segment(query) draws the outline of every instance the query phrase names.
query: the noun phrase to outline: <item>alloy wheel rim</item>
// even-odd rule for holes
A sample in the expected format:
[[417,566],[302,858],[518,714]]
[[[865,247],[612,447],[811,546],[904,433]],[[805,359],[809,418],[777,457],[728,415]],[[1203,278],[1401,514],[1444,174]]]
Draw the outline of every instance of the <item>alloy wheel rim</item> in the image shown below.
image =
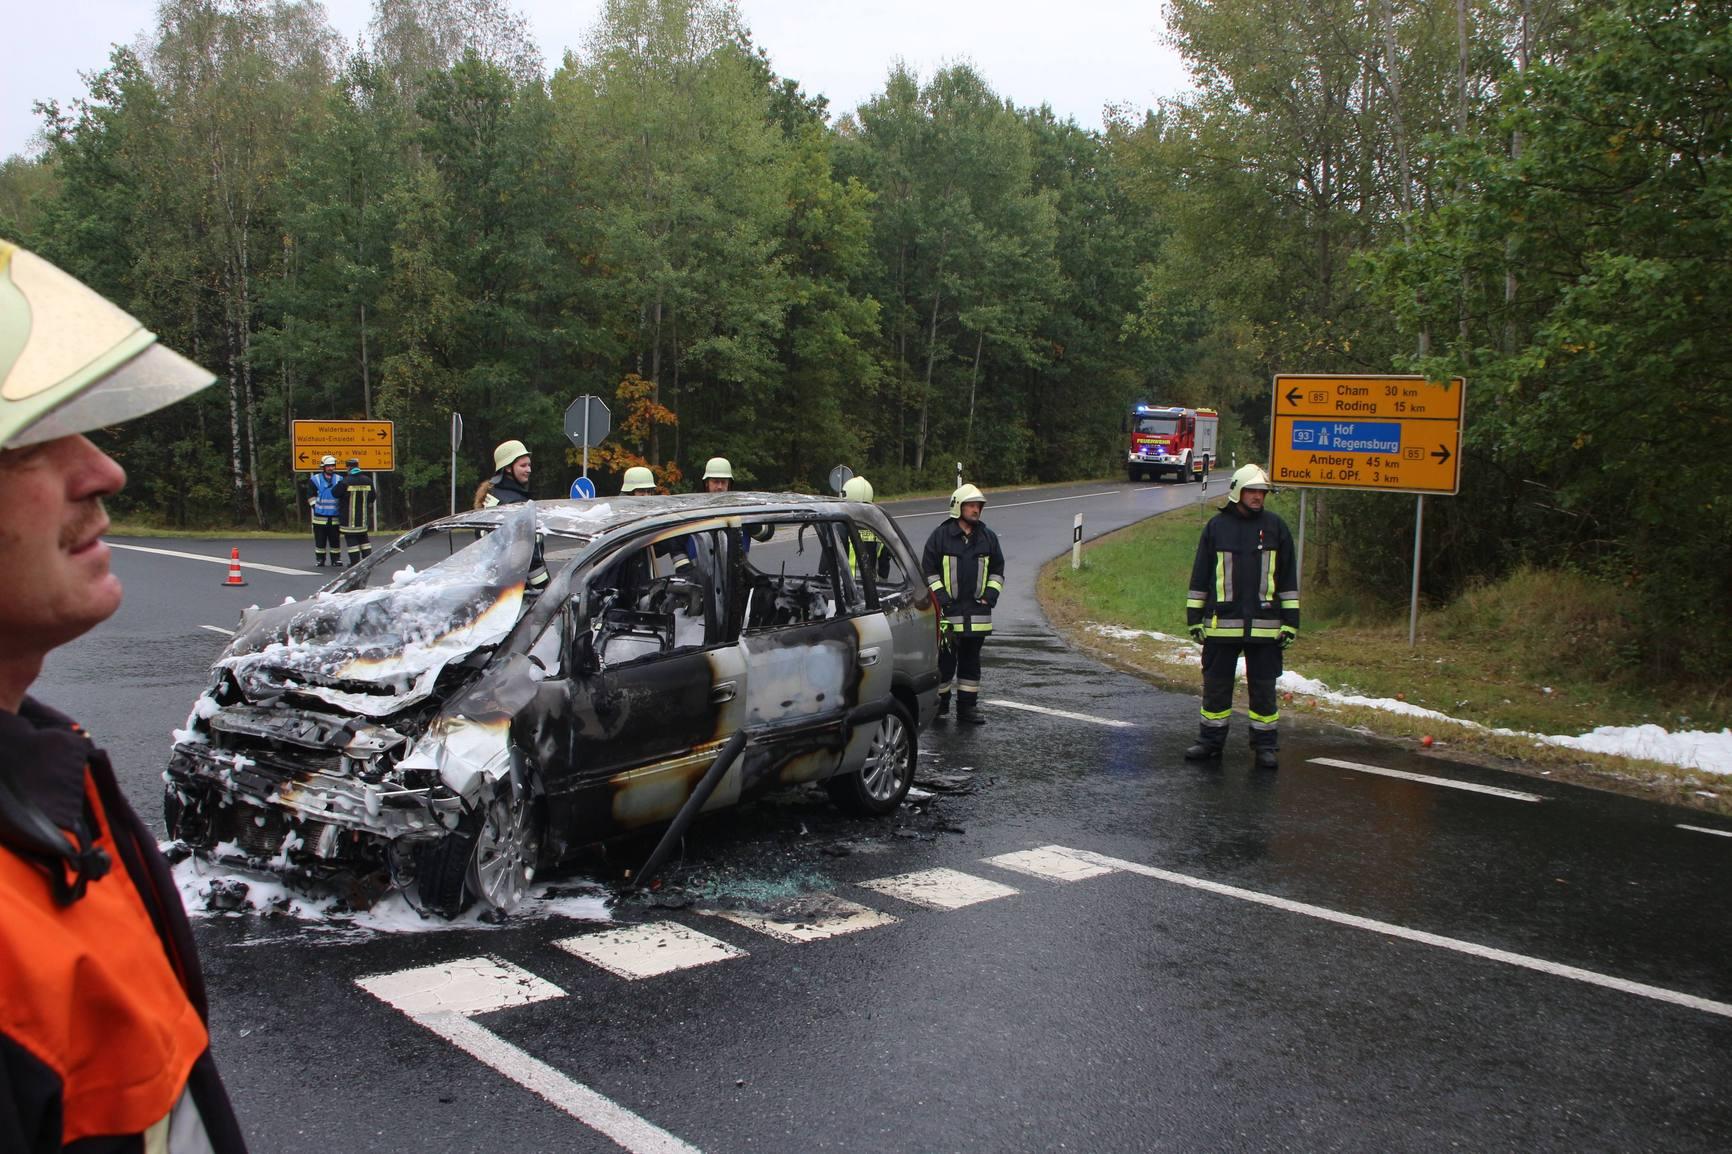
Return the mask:
[[475,888],[477,895],[494,908],[502,911],[511,909],[521,900],[533,875],[538,842],[528,820],[528,803],[513,791],[507,795],[495,797],[489,806],[478,837],[474,860]]
[[892,713],[881,721],[874,735],[861,776],[866,793],[876,801],[886,801],[895,796],[900,786],[901,769],[908,759],[908,743],[906,729],[899,718]]

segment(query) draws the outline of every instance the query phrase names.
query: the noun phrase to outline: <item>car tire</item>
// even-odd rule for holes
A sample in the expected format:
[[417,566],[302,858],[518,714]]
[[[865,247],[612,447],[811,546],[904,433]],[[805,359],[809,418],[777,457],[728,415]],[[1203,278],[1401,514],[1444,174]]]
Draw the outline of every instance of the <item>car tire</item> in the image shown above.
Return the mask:
[[888,712],[872,725],[872,738],[865,764],[858,771],[830,778],[825,784],[832,799],[844,811],[865,816],[883,816],[895,811],[901,804],[912,783],[918,755],[918,737],[912,718],[902,702],[893,701]]
[[542,831],[538,805],[508,787],[501,790],[483,811],[465,815],[458,829],[425,849],[416,864],[416,885],[423,908],[445,919],[456,918],[477,901],[503,914],[514,908],[526,895],[539,860]]

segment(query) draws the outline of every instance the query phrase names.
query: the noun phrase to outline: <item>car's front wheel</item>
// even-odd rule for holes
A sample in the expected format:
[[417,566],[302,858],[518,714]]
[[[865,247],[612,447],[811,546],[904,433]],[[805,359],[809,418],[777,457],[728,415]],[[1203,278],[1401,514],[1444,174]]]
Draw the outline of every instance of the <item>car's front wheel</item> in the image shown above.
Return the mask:
[[526,895],[540,855],[541,834],[538,810],[532,798],[502,782],[493,799],[477,814],[467,815],[459,828],[428,849],[417,867],[417,890],[425,908],[441,917],[455,918],[477,900],[500,912],[510,912]]
[[833,800],[844,810],[868,816],[880,816],[893,812],[901,803],[912,783],[917,759],[917,737],[911,716],[901,703],[893,701],[888,712],[874,724],[865,761],[858,771],[829,779],[825,784]]

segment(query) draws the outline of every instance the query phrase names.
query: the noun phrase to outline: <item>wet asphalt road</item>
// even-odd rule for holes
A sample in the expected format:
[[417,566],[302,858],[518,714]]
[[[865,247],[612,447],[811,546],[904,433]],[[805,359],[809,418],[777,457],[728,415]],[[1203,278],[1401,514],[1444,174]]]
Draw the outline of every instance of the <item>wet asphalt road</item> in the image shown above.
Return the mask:
[[[697,824],[663,906],[630,905],[621,922],[673,921],[743,951],[717,963],[629,982],[554,946],[597,927],[559,918],[392,936],[321,931],[251,915],[200,922],[218,1056],[257,1151],[604,1151],[620,1147],[355,985],[356,978],[490,955],[554,985],[564,996],[478,1016],[503,1067],[540,1062],[702,1150],[993,1151],[1207,1149],[1728,1149],[1732,1132],[1732,840],[1676,828],[1727,824],[1672,808],[1447,762],[1333,730],[1287,732],[1278,774],[1251,771],[1240,716],[1223,766],[1200,771],[1178,756],[1195,731],[1196,697],[1163,693],[1066,650],[1040,620],[1029,583],[1041,560],[1068,548],[1072,514],[1084,512],[1090,537],[1197,495],[1159,483],[995,494],[987,512],[1009,555],[1009,585],[986,656],[984,696],[1132,723],[1122,728],[996,706],[981,731],[941,723],[922,737],[927,771],[968,772],[974,792],[941,795],[884,823],[843,819],[815,792],[788,793]],[[116,619],[54,658],[36,693],[81,718],[114,753],[130,796],[153,819],[168,727],[179,725],[212,657],[241,605],[310,592],[317,577],[251,572],[247,590],[223,590],[217,565],[116,550],[128,600]],[[698,911],[827,890],[898,920],[845,936],[795,945]],[[959,909],[926,909],[858,884],[943,866],[1017,891]],[[1048,845],[1089,852],[1132,866],[1064,882],[1035,877],[981,859]],[[1311,763],[1318,756],[1534,794],[1532,802]],[[245,559],[301,568],[311,549],[286,542],[244,543]],[[917,547],[938,518],[931,501],[892,507]],[[149,541],[145,546],[226,555],[227,542]],[[1596,975],[1654,988],[1611,989]]]

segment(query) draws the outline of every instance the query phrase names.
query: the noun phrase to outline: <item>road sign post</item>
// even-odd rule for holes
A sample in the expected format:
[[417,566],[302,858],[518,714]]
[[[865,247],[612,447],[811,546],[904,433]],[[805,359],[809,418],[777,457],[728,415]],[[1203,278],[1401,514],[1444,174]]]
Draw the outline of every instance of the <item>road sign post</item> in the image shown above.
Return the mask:
[[451,472],[450,515],[456,515],[456,483],[457,454],[463,437],[463,421],[460,413],[455,412],[451,414],[450,443],[451,458],[450,465]]
[[[1269,475],[1277,486],[1341,488],[1417,494],[1415,542],[1410,609],[1410,648],[1416,643],[1424,495],[1454,495],[1459,491],[1461,428],[1465,410],[1465,380],[1460,377],[1435,382],[1419,376],[1370,376],[1277,373],[1274,379]],[[1303,541],[1303,491],[1300,534]]]
[[611,430],[611,412],[598,396],[582,395],[572,401],[564,415],[564,433],[571,442],[582,450],[581,476],[587,477],[589,448],[602,442]]

